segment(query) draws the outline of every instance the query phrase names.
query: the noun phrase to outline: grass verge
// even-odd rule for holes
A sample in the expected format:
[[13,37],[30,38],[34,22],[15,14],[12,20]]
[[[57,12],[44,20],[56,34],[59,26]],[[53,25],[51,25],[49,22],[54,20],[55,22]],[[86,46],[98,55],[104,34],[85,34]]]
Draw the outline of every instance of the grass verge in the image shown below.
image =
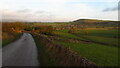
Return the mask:
[[19,39],[22,34],[23,33],[18,33],[13,36],[15,37],[11,37],[6,39],[2,39],[2,47],[3,47],[16,40]]
[[35,40],[38,52],[38,58],[41,66],[60,66],[57,64],[57,60],[54,58],[49,50],[48,51],[46,47],[45,49],[45,47],[42,43],[42,41],[39,37],[34,35],[35,34],[32,34],[34,39]]

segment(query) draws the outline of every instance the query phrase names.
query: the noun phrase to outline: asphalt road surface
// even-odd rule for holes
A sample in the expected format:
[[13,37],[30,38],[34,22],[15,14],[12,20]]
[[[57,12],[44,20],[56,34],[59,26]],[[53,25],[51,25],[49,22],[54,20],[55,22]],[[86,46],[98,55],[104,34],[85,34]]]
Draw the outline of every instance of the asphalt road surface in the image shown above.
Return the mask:
[[21,38],[18,40],[6,46],[2,49],[2,65],[5,66],[40,66],[40,65],[37,58],[37,49],[33,38],[31,34],[27,33],[24,33],[22,37],[21,35]]

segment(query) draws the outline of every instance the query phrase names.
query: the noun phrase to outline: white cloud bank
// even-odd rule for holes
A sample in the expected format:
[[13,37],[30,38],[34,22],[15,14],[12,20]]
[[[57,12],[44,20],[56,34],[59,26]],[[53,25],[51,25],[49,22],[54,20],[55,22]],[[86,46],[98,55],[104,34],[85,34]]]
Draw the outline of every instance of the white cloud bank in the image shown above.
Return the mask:
[[29,22],[30,20],[30,22],[37,21],[35,22],[42,21],[52,21],[52,19],[53,15],[49,13],[46,12],[42,13],[44,12],[40,13],[33,12],[31,11],[32,12],[22,11],[24,10],[18,11],[8,10],[4,10],[3,15],[2,13],[2,18],[5,22],[5,19],[7,21],[11,21],[9,20],[14,21],[25,21]]
[[108,20],[118,20],[118,13],[117,11],[103,12],[101,11],[104,9],[109,7],[103,7],[102,9],[100,8],[95,8],[90,4],[85,2],[106,2],[104,3],[109,4],[109,2],[118,2],[118,0],[3,0],[2,9],[2,19],[4,20],[21,21],[35,21],[39,22],[37,21],[50,22],[55,22],[55,21],[59,22],[66,21],[70,21],[83,18],[88,18]]

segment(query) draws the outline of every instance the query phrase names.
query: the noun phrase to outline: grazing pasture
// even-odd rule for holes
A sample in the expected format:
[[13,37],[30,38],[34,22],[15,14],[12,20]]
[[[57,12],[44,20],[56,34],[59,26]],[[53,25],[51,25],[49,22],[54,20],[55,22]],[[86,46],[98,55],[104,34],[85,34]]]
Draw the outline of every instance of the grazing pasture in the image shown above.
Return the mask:
[[[97,65],[102,66],[117,66],[118,64],[118,48],[115,46],[118,46],[118,38],[114,37],[118,35],[117,32],[117,30],[77,30],[80,32],[76,34],[71,34],[67,32],[70,30],[58,30],[60,31],[55,31],[55,36],[53,37],[57,37],[62,39],[65,40],[65,38],[67,38],[66,40],[68,39],[67,43],[66,41],[57,40],[56,39],[53,41],[64,46],[67,48],[69,48],[71,50],[76,52],[80,55],[87,58],[88,59],[96,63]],[[77,43],[73,41],[75,41],[75,39],[79,41]],[[74,39],[71,41],[69,41],[69,39]],[[85,41],[91,41],[91,43],[87,42]]]

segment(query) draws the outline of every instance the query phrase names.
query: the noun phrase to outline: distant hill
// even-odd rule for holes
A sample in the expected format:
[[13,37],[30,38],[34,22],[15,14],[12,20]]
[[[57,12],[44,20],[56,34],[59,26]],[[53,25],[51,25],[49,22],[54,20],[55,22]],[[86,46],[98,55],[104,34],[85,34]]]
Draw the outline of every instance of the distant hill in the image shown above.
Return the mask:
[[79,20],[72,21],[71,24],[75,25],[79,25],[90,26],[118,26],[118,21],[112,21],[102,20],[90,19],[77,19]]

